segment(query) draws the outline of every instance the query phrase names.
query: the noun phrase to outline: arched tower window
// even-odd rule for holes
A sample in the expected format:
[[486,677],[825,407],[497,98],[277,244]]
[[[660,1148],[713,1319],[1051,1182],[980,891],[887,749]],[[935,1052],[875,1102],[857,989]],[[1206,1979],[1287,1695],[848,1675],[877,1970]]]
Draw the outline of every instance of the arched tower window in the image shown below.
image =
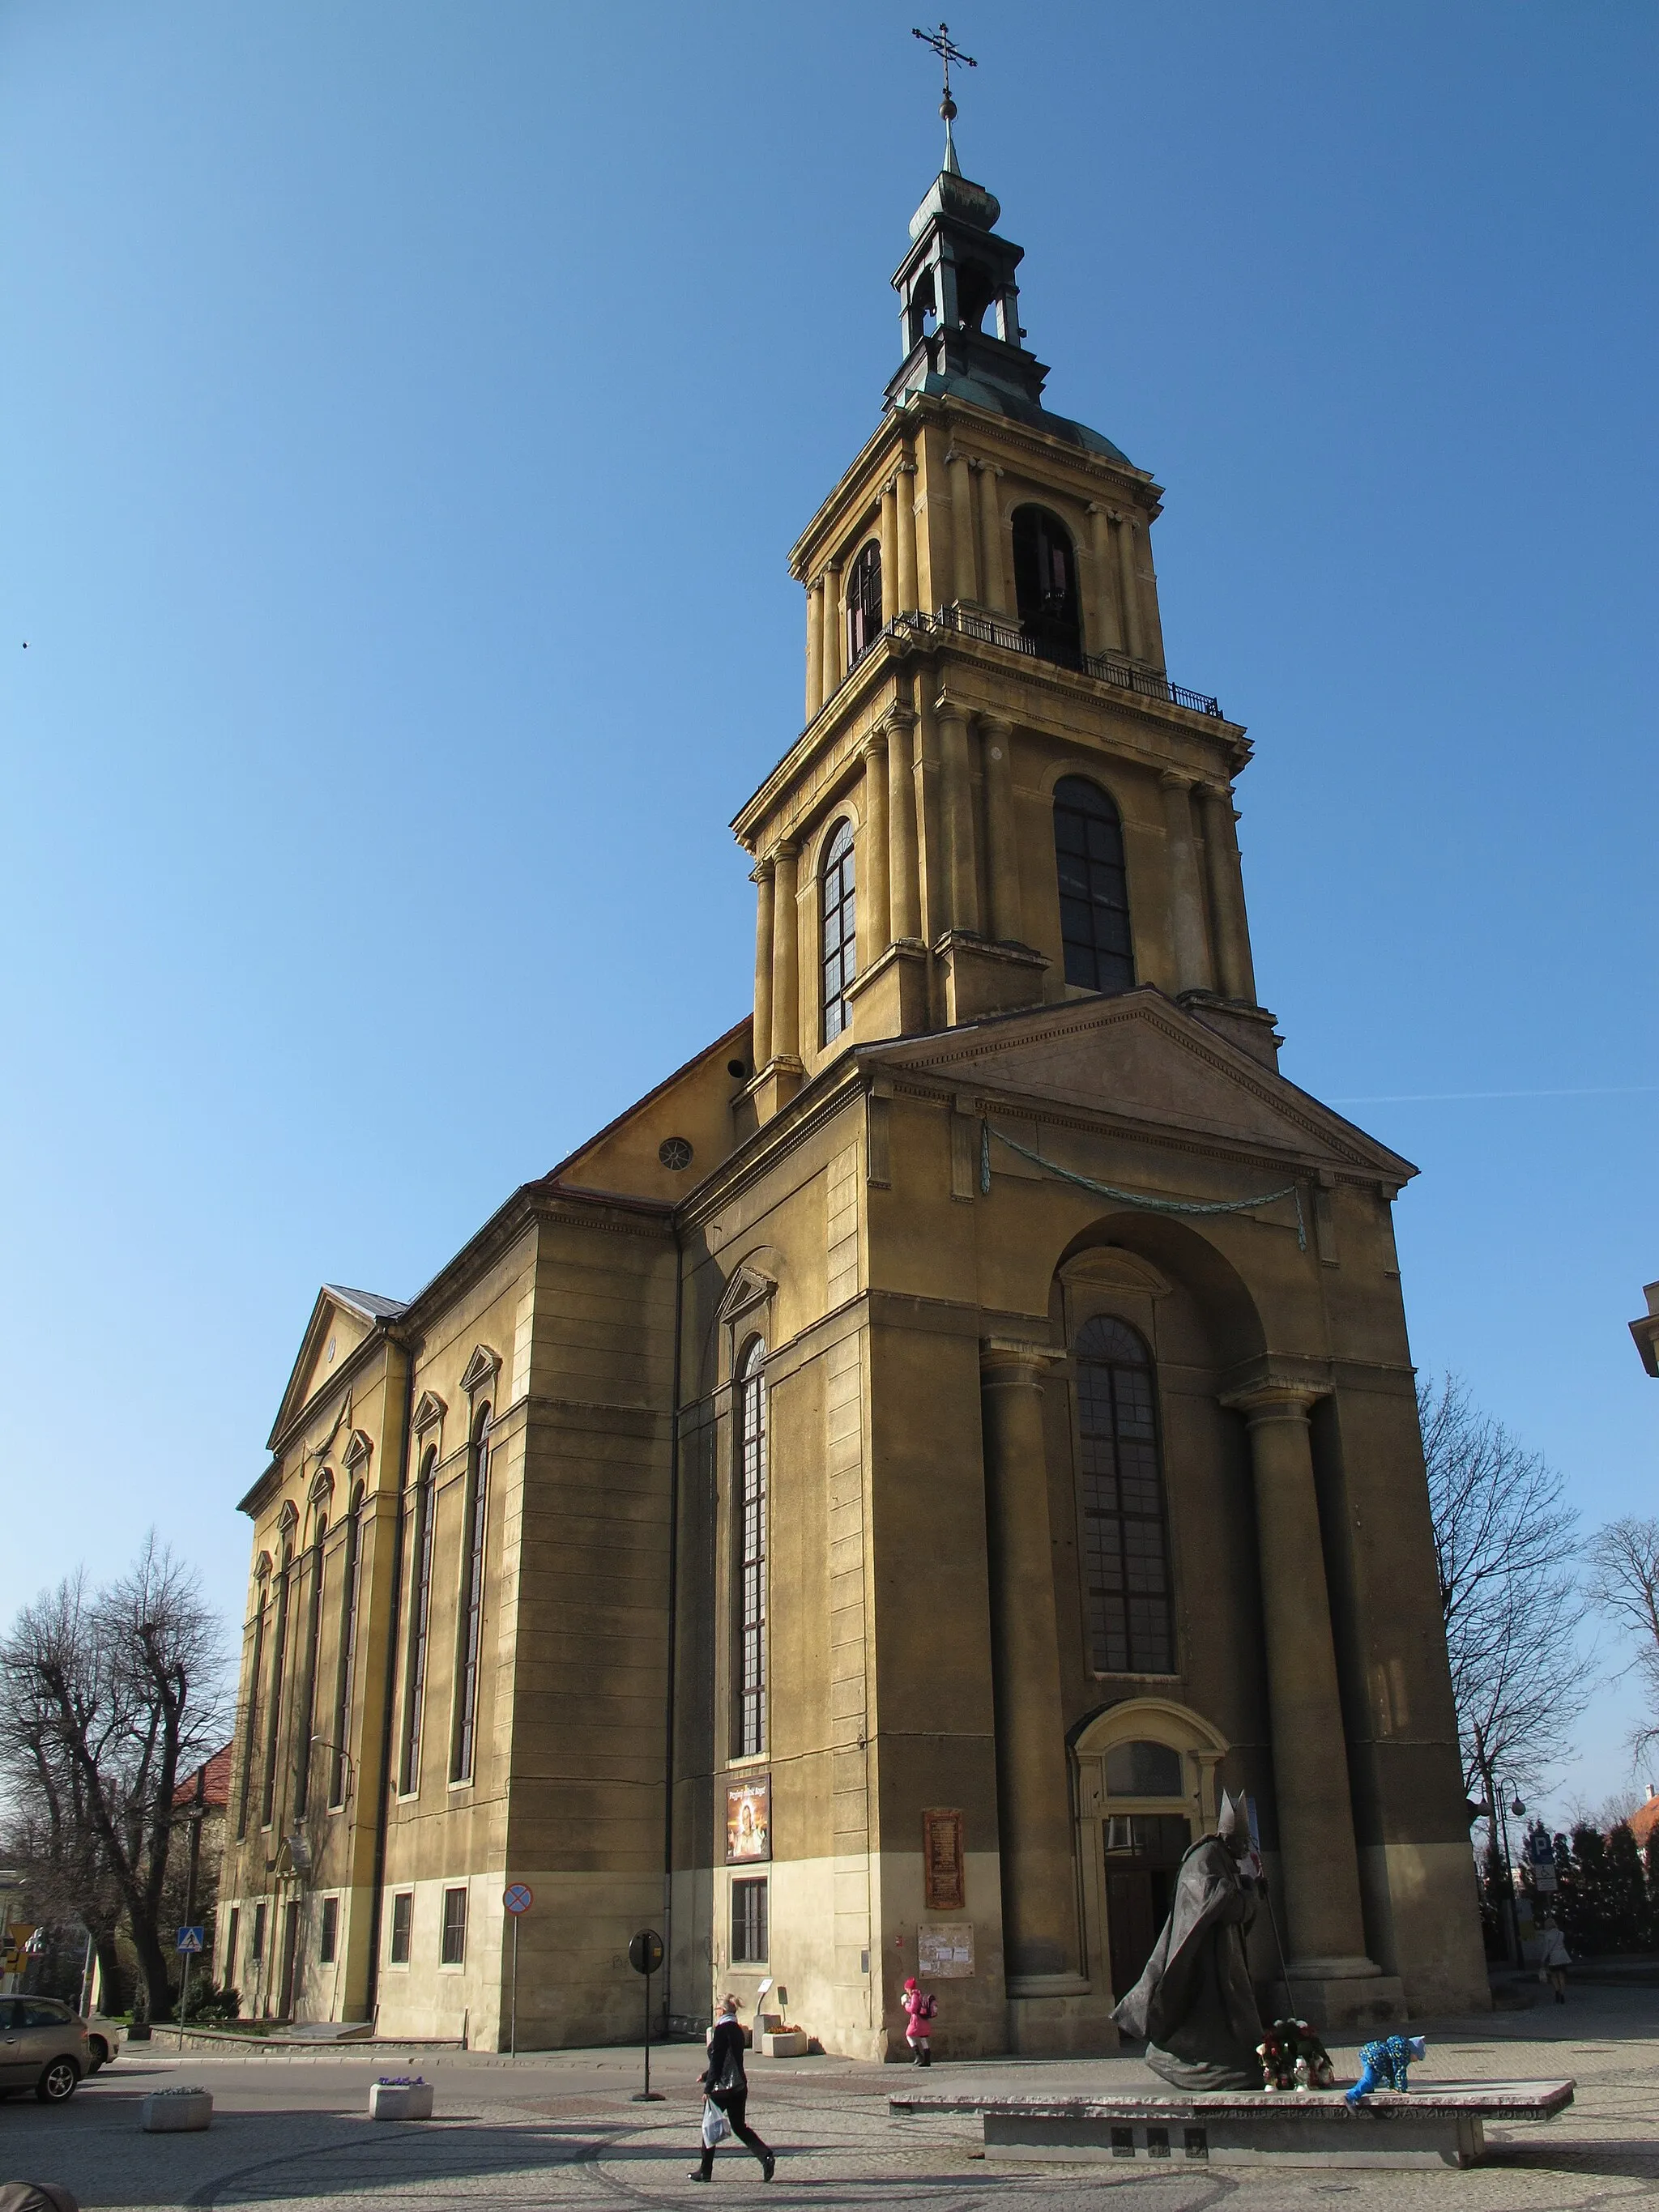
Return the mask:
[[735,1752],[739,1758],[764,1753],[767,1739],[766,1714],[768,1572],[767,1552],[768,1428],[764,1375],[765,1345],[758,1337],[750,1343],[740,1363],[737,1381],[738,1441],[737,1556],[738,1583],[737,1615]]
[[310,1553],[310,1577],[307,1604],[304,1655],[301,1679],[298,1721],[294,1751],[295,1799],[295,1817],[302,1819],[308,1811],[313,1756],[318,1662],[320,1643],[324,1563],[324,1540],[328,1525],[326,1513],[319,1509],[316,1513]]
[[1113,994],[1133,988],[1134,976],[1122,831],[1117,811],[1110,798],[1094,782],[1080,776],[1060,780],[1054,791],[1054,830],[1066,981],[1092,990]]
[[879,545],[873,541],[862,547],[853,565],[847,588],[848,665],[850,671],[873,642],[882,629],[882,573]]
[[1133,1329],[1116,1319],[1100,1317],[1084,1324],[1074,1344],[1080,1440],[1085,1585],[1092,1668],[1097,1673],[1168,1674],[1174,1671],[1173,1608],[1152,1363],[1146,1343]]
[[271,1660],[267,1700],[266,1735],[261,1805],[261,1826],[270,1826],[274,1814],[282,1700],[294,1551],[292,1542],[285,1539],[282,1547],[280,1566],[276,1575]]
[[423,1697],[428,1640],[434,1520],[434,1475],[436,1456],[435,1447],[428,1446],[422,1459],[416,1490],[410,1575],[410,1605],[405,1672],[403,1737],[398,1788],[401,1794],[410,1794],[418,1784]]
[[828,842],[821,869],[823,1042],[828,1044],[845,1029],[848,1018],[845,994],[856,975],[855,876],[854,829],[843,819]]
[[255,1601],[244,1754],[239,1790],[237,1840],[246,1837],[253,1773],[258,1753],[267,1607],[270,1590],[270,1561],[262,1554],[256,1571]]
[[469,1475],[463,1539],[463,1577],[459,1625],[458,1693],[450,1779],[465,1781],[472,1777],[483,1595],[490,1407],[485,1401],[474,1416],[470,1449]]
[[344,1802],[347,1790],[356,1638],[363,1486],[359,1482],[352,1490],[344,1534],[338,1647],[331,1733],[330,1806],[337,1808]]
[[1017,603],[1022,631],[1042,658],[1073,667],[1081,661],[1083,643],[1075,551],[1069,532],[1055,515],[1041,507],[1028,504],[1017,508],[1011,518]]

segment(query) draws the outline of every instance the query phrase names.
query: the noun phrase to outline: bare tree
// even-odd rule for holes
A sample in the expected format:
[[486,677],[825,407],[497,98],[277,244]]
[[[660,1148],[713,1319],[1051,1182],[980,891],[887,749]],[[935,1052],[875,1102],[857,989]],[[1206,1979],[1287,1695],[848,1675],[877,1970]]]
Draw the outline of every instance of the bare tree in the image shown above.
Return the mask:
[[160,1927],[173,1833],[185,1810],[175,1803],[178,1780],[216,1741],[222,1713],[224,1652],[222,1627],[202,1602],[198,1578],[151,1535],[130,1571],[92,1599],[78,1575],[25,1608],[0,1648],[0,1748],[15,1814],[59,1839],[59,1863],[88,1884],[82,1918],[96,1910],[100,1874],[112,1885],[128,1920],[152,2018],[165,2018],[170,2008],[168,1958]]
[[1436,1388],[1419,1382],[1419,1395],[1443,1608],[1467,1788],[1492,1808],[1495,1838],[1499,1781],[1534,1787],[1565,1750],[1592,1686],[1579,1632],[1587,1610],[1572,1571],[1577,1544],[1576,1516],[1565,1503],[1564,1479],[1537,1453],[1525,1450],[1498,1422],[1474,1407],[1463,1382],[1448,1374]]
[[1631,1667],[1645,1694],[1647,1712],[1631,1732],[1630,1747],[1633,1763],[1640,1763],[1659,1743],[1659,1520],[1627,1517],[1609,1524],[1596,1534],[1588,1547],[1590,1601],[1633,1645]]

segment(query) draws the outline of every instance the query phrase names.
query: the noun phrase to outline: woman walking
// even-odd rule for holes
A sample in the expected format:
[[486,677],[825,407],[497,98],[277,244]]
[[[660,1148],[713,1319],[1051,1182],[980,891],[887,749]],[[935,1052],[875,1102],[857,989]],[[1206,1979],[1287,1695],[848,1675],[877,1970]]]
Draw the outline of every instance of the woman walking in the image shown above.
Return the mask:
[[[772,2180],[775,2161],[774,2153],[746,2124],[747,2081],[744,2063],[744,2035],[738,2017],[738,1998],[729,1994],[722,1999],[720,2012],[708,2041],[708,2063],[701,2079],[708,2100],[726,2119],[732,2131],[751,2150],[760,2162],[764,2181]],[[696,2181],[709,2183],[717,2145],[708,2141],[707,2124],[700,2167],[688,2177]]]

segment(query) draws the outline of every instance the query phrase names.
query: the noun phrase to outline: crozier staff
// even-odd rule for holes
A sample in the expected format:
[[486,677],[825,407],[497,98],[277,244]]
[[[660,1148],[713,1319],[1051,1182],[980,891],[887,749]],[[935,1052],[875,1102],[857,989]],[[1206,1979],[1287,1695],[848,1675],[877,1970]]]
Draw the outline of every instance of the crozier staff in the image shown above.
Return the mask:
[[1224,1797],[1217,1831],[1191,1845],[1181,1862],[1170,1915],[1138,1983],[1114,2011],[1114,2021],[1129,2034],[1146,2038],[1146,2063],[1176,2087],[1195,2091],[1261,2088],[1262,2076],[1257,2049],[1264,2037],[1245,1954],[1244,1936],[1257,1908],[1256,1885],[1240,1864],[1252,1850],[1242,1799]]

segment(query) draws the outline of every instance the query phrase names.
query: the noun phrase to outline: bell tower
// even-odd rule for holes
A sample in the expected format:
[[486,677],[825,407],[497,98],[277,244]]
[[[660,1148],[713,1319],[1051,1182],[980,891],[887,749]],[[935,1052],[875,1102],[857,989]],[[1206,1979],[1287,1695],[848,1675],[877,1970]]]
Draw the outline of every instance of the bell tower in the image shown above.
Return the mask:
[[753,1109],[763,1121],[848,1046],[957,1026],[996,1012],[1152,983],[1272,1066],[1279,1042],[1255,994],[1232,786],[1251,749],[1213,697],[1172,681],[1165,665],[1151,537],[1162,489],[1111,441],[1044,404],[1048,369],[1025,345],[1015,276],[1024,250],[997,233],[998,200],[958,171],[947,96],[945,161],[910,222],[910,246],[895,274],[903,353],[875,431],[806,526],[790,558],[806,599],[805,726],[733,823],[757,884]]

